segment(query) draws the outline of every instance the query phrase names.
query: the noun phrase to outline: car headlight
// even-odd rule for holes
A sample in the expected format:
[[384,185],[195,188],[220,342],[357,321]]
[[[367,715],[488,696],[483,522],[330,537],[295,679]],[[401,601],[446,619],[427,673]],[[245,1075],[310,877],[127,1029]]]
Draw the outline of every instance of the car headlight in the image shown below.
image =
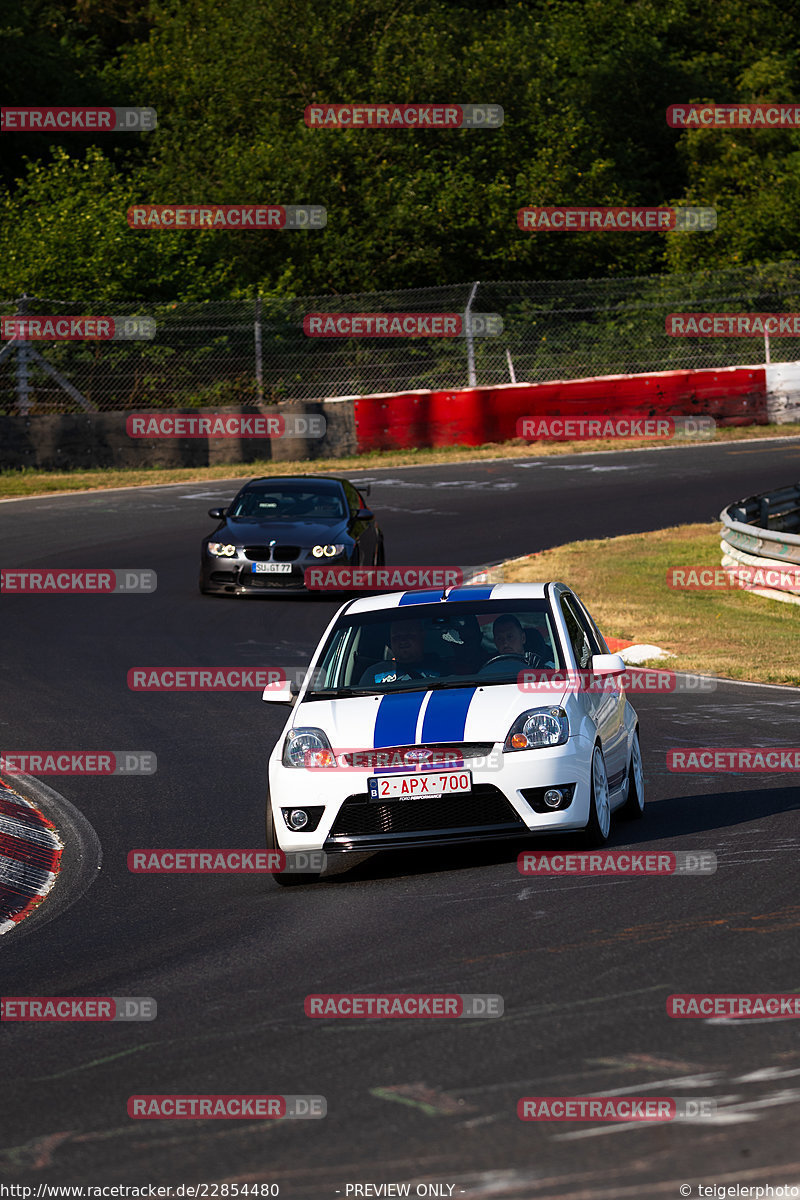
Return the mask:
[[212,542],[207,543],[208,552],[212,555],[222,557],[235,557],[237,553],[237,547],[231,544],[227,544]]
[[313,556],[318,558],[325,557],[332,557],[341,554],[345,548],[343,544],[325,544],[327,545],[318,544],[313,547],[311,552]]
[[336,759],[326,735],[320,728],[307,727],[289,730],[285,740],[282,757],[282,764],[287,767],[312,769],[337,766]]
[[504,744],[504,751],[526,750],[556,746],[567,742],[569,735],[569,725],[566,711],[559,707],[543,707],[526,711],[517,718],[509,731]]

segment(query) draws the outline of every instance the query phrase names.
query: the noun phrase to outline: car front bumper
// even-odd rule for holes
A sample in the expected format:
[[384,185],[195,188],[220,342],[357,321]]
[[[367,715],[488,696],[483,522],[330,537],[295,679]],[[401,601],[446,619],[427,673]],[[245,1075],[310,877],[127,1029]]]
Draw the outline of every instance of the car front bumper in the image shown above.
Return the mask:
[[235,560],[215,559],[211,563],[204,562],[201,569],[201,586],[206,592],[232,595],[261,594],[268,592],[305,592],[304,575],[305,564],[291,563],[291,572],[278,574],[253,573],[251,561],[244,564]]
[[[304,581],[305,570],[311,566],[319,566],[320,559],[304,556],[288,564],[291,568],[290,572],[270,573],[253,571],[254,561],[248,560],[204,557],[201,564],[200,586],[205,592],[232,595],[262,595],[266,593],[303,593],[314,594],[314,589],[307,588]],[[349,560],[344,556],[333,560],[326,560],[336,566],[348,565]]]
[[[280,760],[281,743],[269,763],[270,799],[279,844],[284,851],[324,850],[333,854],[451,844],[582,830],[589,820],[591,743],[579,736],[572,736],[564,746],[503,754],[499,745],[480,766],[472,767],[468,759],[460,770],[472,771],[472,792],[446,796],[372,801],[368,794],[368,778],[383,774],[375,770],[286,768]],[[281,809],[320,808],[324,808],[317,826],[311,833],[289,829]],[[533,805],[540,802],[537,791],[574,785],[569,803],[561,809],[537,812]]]

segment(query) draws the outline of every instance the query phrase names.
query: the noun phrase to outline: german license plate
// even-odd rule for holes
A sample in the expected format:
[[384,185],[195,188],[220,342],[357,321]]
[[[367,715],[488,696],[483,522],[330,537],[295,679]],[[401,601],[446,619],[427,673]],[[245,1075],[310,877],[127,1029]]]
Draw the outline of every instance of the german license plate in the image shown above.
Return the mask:
[[292,563],[274,562],[253,562],[252,567],[252,573],[290,573],[292,569]]
[[370,800],[379,801],[394,799],[409,799],[421,796],[438,797],[442,795],[470,792],[472,787],[471,771],[429,771],[406,775],[395,775],[368,778],[368,788]]

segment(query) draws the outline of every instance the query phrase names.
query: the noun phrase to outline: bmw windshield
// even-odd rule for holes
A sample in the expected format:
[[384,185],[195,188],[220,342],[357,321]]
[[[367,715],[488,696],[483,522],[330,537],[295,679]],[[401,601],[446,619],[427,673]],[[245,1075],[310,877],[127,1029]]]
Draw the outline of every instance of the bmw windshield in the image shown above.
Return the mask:
[[341,487],[338,483],[298,484],[281,482],[280,484],[249,487],[237,496],[227,514],[229,518],[241,518],[251,521],[296,521],[328,519],[343,520],[347,517]]
[[472,602],[421,604],[343,615],[329,636],[305,699],[325,699],[426,688],[463,687],[515,682],[520,672],[528,668],[549,670],[562,668],[563,663],[547,600],[534,599],[499,601],[488,606],[485,599]]

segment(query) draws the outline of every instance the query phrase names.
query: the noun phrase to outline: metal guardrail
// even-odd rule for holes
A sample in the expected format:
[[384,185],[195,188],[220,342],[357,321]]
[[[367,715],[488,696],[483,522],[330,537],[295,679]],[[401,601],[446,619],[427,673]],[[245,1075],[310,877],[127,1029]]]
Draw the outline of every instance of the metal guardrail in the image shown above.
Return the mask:
[[719,514],[723,525],[720,542],[723,567],[760,571],[770,585],[747,587],[759,595],[793,603],[800,603],[800,483],[732,502]]

